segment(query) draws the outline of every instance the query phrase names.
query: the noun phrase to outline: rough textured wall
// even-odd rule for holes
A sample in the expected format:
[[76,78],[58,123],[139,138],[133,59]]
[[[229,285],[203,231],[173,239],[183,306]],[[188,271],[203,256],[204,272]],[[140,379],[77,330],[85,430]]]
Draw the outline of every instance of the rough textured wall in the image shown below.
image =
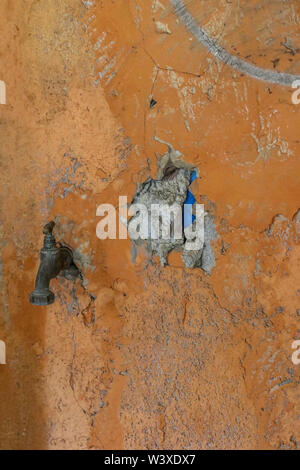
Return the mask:
[[[190,1],[180,2],[164,0],[93,1],[1,0],[1,78],[7,86],[7,105],[1,105],[1,219],[0,338],[7,344],[7,365],[0,365],[0,448],[95,449],[298,448],[300,439],[299,379],[300,367],[291,361],[293,339],[300,339],[299,320],[300,303],[299,128],[299,105],[292,104],[291,76],[300,76],[299,1]],[[201,171],[196,196],[214,216],[219,237],[214,243],[216,265],[211,274],[185,268],[178,254],[171,253],[166,268],[140,254],[132,264],[129,240],[97,240],[96,235],[96,207],[105,201],[117,205],[119,195],[133,196],[136,184],[156,174],[156,153],[163,154],[166,148],[153,139],[154,135],[170,143]],[[73,245],[84,280],[73,283],[60,278],[52,282],[57,301],[49,307],[33,307],[28,300],[38,266],[43,224],[55,218],[57,238]]]

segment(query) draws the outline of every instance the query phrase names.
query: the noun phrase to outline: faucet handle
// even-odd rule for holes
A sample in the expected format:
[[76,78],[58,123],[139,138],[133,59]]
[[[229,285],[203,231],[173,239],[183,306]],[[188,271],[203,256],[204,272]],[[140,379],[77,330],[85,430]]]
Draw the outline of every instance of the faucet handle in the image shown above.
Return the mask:
[[51,221],[45,225],[43,229],[43,234],[45,235],[44,240],[44,249],[52,249],[56,247],[56,242],[55,238],[52,233],[55,223],[54,221]]
[[55,222],[53,221],[51,221],[45,225],[43,229],[43,234],[48,235],[46,234],[51,234],[52,236],[52,232],[55,225]]

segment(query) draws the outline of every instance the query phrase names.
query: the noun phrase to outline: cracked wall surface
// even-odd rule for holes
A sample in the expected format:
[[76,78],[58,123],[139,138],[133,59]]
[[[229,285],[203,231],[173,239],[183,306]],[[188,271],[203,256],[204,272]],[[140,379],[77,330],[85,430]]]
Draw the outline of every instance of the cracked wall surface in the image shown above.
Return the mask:
[[[0,105],[1,162],[0,339],[6,342],[7,365],[0,365],[0,448],[17,449],[295,449],[300,447],[300,366],[292,363],[292,342],[300,338],[300,294],[299,277],[300,255],[299,119],[300,105],[292,104],[290,80],[300,76],[299,1],[194,1],[142,0],[64,1],[3,0],[0,5],[2,34],[0,79],[6,83],[6,105]],[[96,207],[102,203],[118,204],[120,194],[131,200],[138,184],[156,176],[158,155],[163,155],[167,147],[153,137],[158,136],[183,154],[186,162],[201,172],[192,192],[212,216],[219,236],[211,242],[216,264],[211,273],[185,268],[179,252],[169,253],[167,266],[160,266],[158,258],[149,263],[146,252],[138,251],[133,263],[130,240],[99,240],[96,236]],[[56,220],[55,237],[73,247],[82,278],[72,282],[60,277],[51,282],[57,301],[49,307],[33,307],[28,301],[38,267],[43,225],[51,219]],[[186,25],[184,13],[182,2],[193,21]]]

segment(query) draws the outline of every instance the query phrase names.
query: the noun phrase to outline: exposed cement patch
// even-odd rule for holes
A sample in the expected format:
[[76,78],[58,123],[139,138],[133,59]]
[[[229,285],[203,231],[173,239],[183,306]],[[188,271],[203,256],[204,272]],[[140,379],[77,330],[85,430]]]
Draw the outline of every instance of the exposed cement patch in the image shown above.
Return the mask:
[[[131,238],[133,244],[132,248],[133,260],[138,246],[144,246],[151,256],[159,256],[162,267],[168,264],[167,258],[169,253],[174,250],[182,253],[182,258],[186,267],[191,268],[200,268],[209,274],[215,265],[215,257],[210,242],[218,236],[214,224],[214,220],[212,216],[206,212],[204,218],[204,242],[203,247],[199,250],[187,250],[187,242],[183,229],[181,238],[174,238],[174,221],[171,220],[170,238],[166,239],[161,238],[155,239],[151,237],[150,220],[151,207],[155,204],[171,206],[175,204],[180,206],[182,214],[187,195],[188,189],[190,185],[192,172],[196,172],[199,177],[199,170],[192,165],[184,162],[182,154],[176,150],[168,143],[155,138],[158,141],[167,145],[169,150],[159,159],[158,166],[157,179],[148,178],[144,183],[139,183],[132,201],[130,207],[134,204],[143,204],[148,209],[148,215],[141,218],[140,212],[135,213],[128,222],[128,227],[129,235],[133,227],[139,227],[139,232],[142,233],[142,225],[147,223],[148,238],[144,240],[142,236],[135,239]],[[160,236],[165,224],[169,225],[169,221],[165,219],[163,209],[160,221]],[[192,225],[195,232],[195,220]],[[137,222],[142,220],[141,225]],[[148,216],[148,220],[144,219]]]
[[198,251],[189,251],[184,249],[182,256],[182,258],[186,267],[193,268],[198,267],[205,271],[205,272],[210,273],[214,266],[216,265],[214,253],[210,243],[210,242],[218,237],[214,223],[214,218],[208,213],[206,213],[204,219],[204,242],[203,249]]

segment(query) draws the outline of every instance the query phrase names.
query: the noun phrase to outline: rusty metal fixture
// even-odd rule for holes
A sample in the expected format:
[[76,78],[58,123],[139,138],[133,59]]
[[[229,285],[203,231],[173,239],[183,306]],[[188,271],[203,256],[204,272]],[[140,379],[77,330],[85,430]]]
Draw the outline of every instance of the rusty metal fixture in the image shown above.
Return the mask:
[[44,239],[44,245],[40,253],[40,264],[36,279],[34,291],[30,293],[30,302],[34,305],[42,306],[52,304],[55,299],[55,295],[49,288],[50,280],[60,274],[70,280],[75,280],[80,274],[73,260],[73,253],[71,248],[60,243],[57,243],[52,233],[55,223],[52,221],[47,224],[43,227]]

